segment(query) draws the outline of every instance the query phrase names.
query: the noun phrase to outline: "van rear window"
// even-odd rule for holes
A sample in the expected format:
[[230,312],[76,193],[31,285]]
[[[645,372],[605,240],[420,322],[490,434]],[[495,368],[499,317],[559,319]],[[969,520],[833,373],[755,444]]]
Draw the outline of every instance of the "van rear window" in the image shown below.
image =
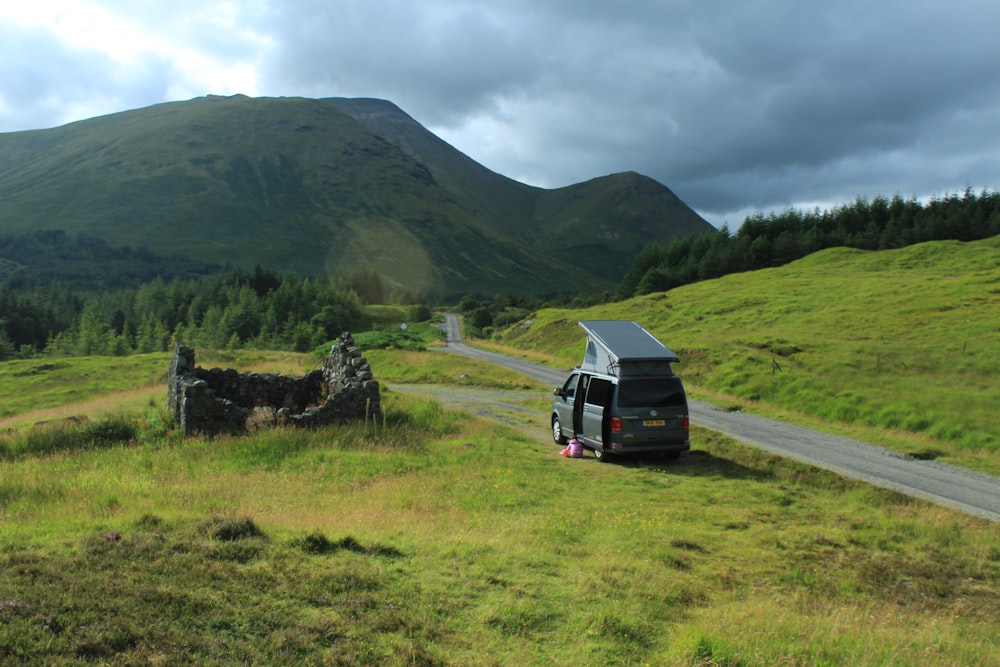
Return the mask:
[[674,378],[640,379],[621,381],[618,388],[618,398],[617,402],[619,407],[660,407],[683,406],[685,402],[685,397],[680,379]]

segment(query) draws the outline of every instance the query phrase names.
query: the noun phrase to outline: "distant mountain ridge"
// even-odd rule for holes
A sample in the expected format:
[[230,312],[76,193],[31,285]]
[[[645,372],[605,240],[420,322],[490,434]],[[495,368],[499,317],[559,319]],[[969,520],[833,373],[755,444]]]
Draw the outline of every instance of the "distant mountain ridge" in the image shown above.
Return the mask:
[[182,255],[199,262],[297,272],[302,275],[365,267],[379,271],[388,288],[442,295],[472,293],[542,294],[613,289],[643,245],[714,229],[660,183],[634,173],[615,174],[553,191],[533,187],[492,172],[438,138],[389,101],[367,99],[248,98],[211,96],[112,114],[51,129],[0,134],[0,235],[49,229],[93,235],[113,245],[140,247],[165,255]]
[[652,241],[665,242],[677,237],[714,231],[713,227],[685,204],[669,189],[652,179],[633,172],[614,174],[558,189],[548,190],[527,185],[496,173],[476,162],[431,133],[391,102],[367,98],[324,98],[425,165],[437,179],[466,209],[502,228],[509,228],[522,237],[530,238],[537,248],[548,253],[570,253],[578,267],[582,261],[611,263],[615,282],[619,280],[643,245]]

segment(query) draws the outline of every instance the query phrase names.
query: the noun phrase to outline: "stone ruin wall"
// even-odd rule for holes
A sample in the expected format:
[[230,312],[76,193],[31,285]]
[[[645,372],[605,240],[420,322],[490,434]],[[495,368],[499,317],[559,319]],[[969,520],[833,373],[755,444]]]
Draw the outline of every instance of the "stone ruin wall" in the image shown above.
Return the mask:
[[350,335],[345,332],[333,346],[321,369],[296,378],[280,374],[239,373],[235,370],[214,368],[207,370],[195,366],[195,348],[176,345],[168,372],[168,407],[184,434],[208,434],[240,432],[273,425],[318,426],[337,422],[381,417],[379,386],[368,363]]

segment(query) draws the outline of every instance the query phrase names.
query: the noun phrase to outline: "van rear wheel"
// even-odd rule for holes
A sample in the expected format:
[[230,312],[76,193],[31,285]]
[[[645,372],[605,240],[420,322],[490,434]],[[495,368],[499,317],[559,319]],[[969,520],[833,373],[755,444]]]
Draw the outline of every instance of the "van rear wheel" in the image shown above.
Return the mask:
[[566,437],[562,434],[561,424],[557,415],[553,415],[552,420],[552,435],[555,443],[561,445],[565,445],[568,441]]
[[608,452],[604,451],[602,447],[594,447],[593,451],[595,458],[602,462],[606,463],[610,461],[612,457]]

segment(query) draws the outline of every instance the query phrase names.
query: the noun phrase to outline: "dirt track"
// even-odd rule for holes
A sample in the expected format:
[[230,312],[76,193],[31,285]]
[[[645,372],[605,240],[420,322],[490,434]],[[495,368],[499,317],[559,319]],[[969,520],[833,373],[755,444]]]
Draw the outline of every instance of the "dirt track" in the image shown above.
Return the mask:
[[[1000,523],[1000,478],[939,462],[917,460],[868,443],[754,415],[724,410],[706,402],[691,400],[689,404],[691,419],[695,424],[727,434],[737,440],[773,453],[833,471],[844,476],[896,491]],[[461,342],[459,323],[456,316],[448,316],[446,323],[448,345],[442,350],[505,366],[553,386],[563,383],[567,372],[470,347]],[[518,424],[517,414],[531,412],[506,402],[502,392],[444,392],[427,388],[445,402],[482,414],[498,416],[505,421]],[[527,422],[530,415],[521,414]]]

